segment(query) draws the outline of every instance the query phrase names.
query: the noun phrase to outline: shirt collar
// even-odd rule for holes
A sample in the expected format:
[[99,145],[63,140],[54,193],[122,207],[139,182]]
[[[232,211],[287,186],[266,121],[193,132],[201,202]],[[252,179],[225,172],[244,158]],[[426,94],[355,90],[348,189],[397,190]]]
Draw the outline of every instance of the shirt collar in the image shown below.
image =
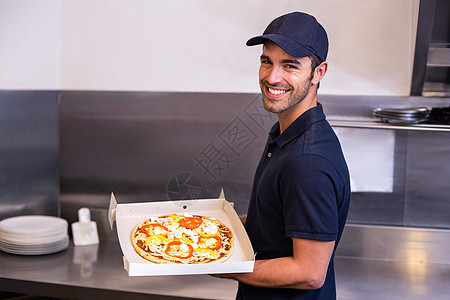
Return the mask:
[[306,111],[301,115],[280,135],[280,126],[278,122],[274,125],[269,133],[269,143],[275,142],[281,148],[303,133],[308,127],[317,122],[325,119],[325,115],[324,115],[322,106],[319,102],[318,105]]

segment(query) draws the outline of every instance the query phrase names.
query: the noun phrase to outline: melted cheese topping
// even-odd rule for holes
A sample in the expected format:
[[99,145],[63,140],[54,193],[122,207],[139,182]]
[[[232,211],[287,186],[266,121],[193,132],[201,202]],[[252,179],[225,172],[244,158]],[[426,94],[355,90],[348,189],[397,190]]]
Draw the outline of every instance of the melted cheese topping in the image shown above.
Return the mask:
[[[157,223],[166,227],[169,231],[166,239],[156,237],[151,238],[138,230],[133,239],[135,243],[139,245],[145,251],[169,261],[182,263],[203,262],[213,261],[227,255],[232,246],[229,238],[232,236],[227,227],[221,228],[214,222],[215,218],[204,218],[202,223],[197,229],[188,229],[180,226],[178,221],[186,215],[171,215],[169,218],[168,216],[151,218],[151,222]],[[188,244],[194,249],[193,255],[187,259],[179,260],[165,253],[166,248],[168,243],[174,240],[180,240],[181,244],[169,251],[169,254],[184,256],[190,251]],[[216,235],[222,239],[222,246],[217,250],[207,249],[215,247],[217,240],[214,238],[209,238],[203,239],[201,245],[198,244],[200,235]],[[165,230],[157,226],[153,226],[149,232],[149,235],[166,235]],[[149,224],[145,221],[142,225]]]

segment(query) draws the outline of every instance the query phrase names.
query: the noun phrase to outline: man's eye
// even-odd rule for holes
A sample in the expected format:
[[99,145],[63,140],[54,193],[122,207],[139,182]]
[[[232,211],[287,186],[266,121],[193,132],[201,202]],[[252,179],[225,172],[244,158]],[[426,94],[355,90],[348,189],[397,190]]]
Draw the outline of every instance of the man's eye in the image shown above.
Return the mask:
[[268,60],[261,60],[261,64],[270,64],[270,61]]
[[297,66],[289,64],[285,66],[287,67],[285,68],[292,69],[297,69]]

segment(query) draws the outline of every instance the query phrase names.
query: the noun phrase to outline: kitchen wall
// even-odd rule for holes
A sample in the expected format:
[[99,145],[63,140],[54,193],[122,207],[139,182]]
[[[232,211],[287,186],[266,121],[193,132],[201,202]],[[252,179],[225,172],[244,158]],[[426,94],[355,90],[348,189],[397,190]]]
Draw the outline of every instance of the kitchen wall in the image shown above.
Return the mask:
[[367,95],[392,95],[405,96],[409,94],[414,50],[419,0],[381,0],[373,1],[343,0],[339,1],[325,0],[306,1],[282,0],[275,3],[271,0],[231,1],[191,0],[152,1],[140,0],[39,0],[0,0],[0,35],[2,42],[0,49],[0,89],[79,90],[218,92],[258,93],[258,85],[255,79],[259,62],[260,47],[246,47],[245,42],[249,37],[262,33],[268,22],[278,15],[296,10],[306,11],[316,16],[328,31],[330,43],[329,70],[321,89],[322,94]]
[[60,1],[50,0],[33,1],[21,0],[17,1],[11,0],[0,0],[0,37],[2,42],[0,48],[0,90],[58,90],[60,86],[60,44],[59,40],[61,27],[59,23],[61,14]]
[[58,91],[8,91],[0,90],[0,220],[8,216],[27,214],[41,214],[56,215],[59,209],[58,200],[58,144],[59,140],[58,123]]
[[[222,186],[240,213],[245,212],[253,171],[268,128],[276,119],[259,108],[257,74],[260,47],[245,47],[246,39],[262,32],[268,21],[283,13],[298,10],[310,12],[327,28],[330,41],[329,70],[319,90],[329,117],[341,119],[360,117],[370,118],[370,110],[378,105],[393,106],[448,104],[448,99],[428,100],[412,100],[407,97],[410,89],[419,0],[381,1],[278,1],[275,7],[272,1],[173,1],[160,3],[151,1],[61,1],[53,0],[31,1],[0,0],[0,91],[0,108],[7,105],[18,124],[25,120],[30,122],[23,134],[45,135],[39,147],[50,145],[51,160],[42,160],[35,177],[50,173],[44,186],[54,206],[48,213],[59,211],[71,221],[76,217],[74,213],[82,204],[91,207],[96,218],[104,218],[110,191],[116,191],[119,201],[175,200],[191,195],[214,198]],[[382,168],[359,168],[353,172],[355,189],[349,220],[357,223],[450,228],[450,221],[444,213],[449,207],[445,177],[449,172],[447,165],[435,161],[449,162],[448,133],[396,131],[376,132],[377,148],[364,147],[369,129],[352,130],[351,139],[346,138],[346,127],[339,130],[350,161],[359,161],[355,149],[361,149]],[[28,210],[11,210],[9,205],[24,198],[20,192],[13,197],[4,196],[11,190],[10,184],[1,184],[0,207],[10,215]],[[2,148],[15,148],[12,135],[1,130]],[[13,177],[7,168],[1,168],[3,182],[23,183],[21,177]],[[384,177],[383,170],[389,170],[389,178],[382,183],[365,176],[369,172]],[[222,158],[204,166],[208,151],[213,151]],[[18,150],[27,150],[18,160],[23,160],[33,148],[23,142]],[[27,117],[31,107],[36,107],[35,120]],[[392,136],[392,144],[384,145],[384,136]],[[24,91],[30,101],[18,102]],[[8,152],[0,162],[10,161],[12,153]],[[244,138],[245,143],[240,144],[229,138]],[[229,135],[243,130],[247,136]],[[43,121],[47,126],[34,126]],[[59,201],[53,196],[59,192]],[[180,181],[193,184],[180,185]],[[26,164],[20,167],[26,172]]]
[[[109,204],[109,196],[112,191],[120,203],[132,202],[208,198],[216,198],[223,187],[227,200],[234,202],[238,213],[246,213],[254,172],[270,128],[275,121],[274,115],[265,111],[259,94],[225,93],[206,93],[63,91],[61,95],[60,126],[60,168],[62,212],[74,221],[76,210],[83,205],[90,205],[97,218],[106,220],[106,210]],[[352,175],[353,191],[348,223],[379,225],[450,228],[448,181],[450,170],[450,132],[395,129],[353,128],[336,125],[335,129],[343,137],[342,142]],[[416,104],[421,99],[392,97],[379,97],[376,103],[361,103],[368,100],[359,96],[324,96],[320,97],[330,122],[344,119],[371,118],[371,110],[377,105],[392,103],[400,106],[406,103]],[[377,174],[368,183],[355,175],[362,171],[373,175],[372,161],[384,165],[383,171],[392,168],[391,188],[386,189],[385,173]],[[377,136],[382,137],[392,136],[394,142],[391,161],[383,154],[383,160],[367,148],[385,149],[386,141],[372,138]],[[432,105],[440,106],[450,101],[438,98],[429,100]]]

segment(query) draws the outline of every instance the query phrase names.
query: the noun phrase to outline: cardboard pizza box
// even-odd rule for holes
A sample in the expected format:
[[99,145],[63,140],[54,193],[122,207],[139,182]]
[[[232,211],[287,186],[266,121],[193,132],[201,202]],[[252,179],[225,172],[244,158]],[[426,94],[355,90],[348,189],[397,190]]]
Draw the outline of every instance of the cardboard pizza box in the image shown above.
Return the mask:
[[[254,263],[254,252],[246,231],[231,203],[226,200],[222,191],[218,199],[206,199],[171,201],[151,202],[127,204],[118,204],[113,193],[111,195],[108,219],[112,228],[114,220],[116,223],[118,236],[123,255],[124,268],[130,276],[182,275],[195,274],[207,274],[252,272]],[[234,249],[232,254],[225,262],[208,264],[158,264],[150,262],[143,258],[135,251],[131,242],[131,233],[135,226],[153,216],[167,215],[172,213],[185,213],[191,215],[195,214],[215,217],[231,229],[234,237]]]

